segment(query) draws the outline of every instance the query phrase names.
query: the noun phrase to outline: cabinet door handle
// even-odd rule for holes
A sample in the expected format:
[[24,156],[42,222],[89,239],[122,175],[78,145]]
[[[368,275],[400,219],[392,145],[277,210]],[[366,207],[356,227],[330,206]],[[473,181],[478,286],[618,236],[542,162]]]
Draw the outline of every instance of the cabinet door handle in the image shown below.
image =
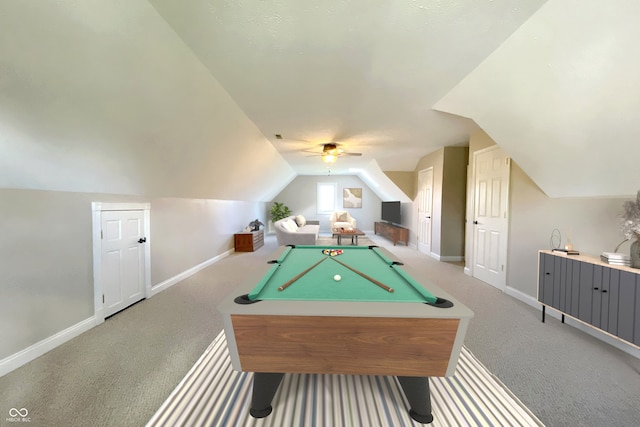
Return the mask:
[[607,293],[607,291],[608,290],[604,289],[600,292],[605,293]]
[[599,290],[599,288],[597,287],[592,288],[595,290]]
[[547,275],[548,275],[552,274],[549,272],[544,273]]

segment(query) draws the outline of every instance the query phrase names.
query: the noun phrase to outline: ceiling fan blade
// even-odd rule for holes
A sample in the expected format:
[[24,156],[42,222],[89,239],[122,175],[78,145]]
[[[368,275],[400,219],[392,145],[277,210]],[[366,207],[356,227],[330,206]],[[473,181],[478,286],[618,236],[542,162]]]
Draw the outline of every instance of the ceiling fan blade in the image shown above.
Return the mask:
[[354,153],[348,152],[344,152],[339,155],[344,156],[362,156],[362,153]]

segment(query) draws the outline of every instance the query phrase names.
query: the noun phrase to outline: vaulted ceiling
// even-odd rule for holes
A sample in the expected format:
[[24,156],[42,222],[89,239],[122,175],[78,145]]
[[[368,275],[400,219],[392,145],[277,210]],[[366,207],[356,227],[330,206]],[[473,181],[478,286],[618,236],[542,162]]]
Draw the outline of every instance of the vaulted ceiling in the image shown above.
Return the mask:
[[[354,173],[365,171],[376,179],[381,171],[412,171],[420,158],[444,146],[468,144],[470,133],[480,127],[506,151],[540,187],[551,197],[632,195],[637,191],[640,126],[640,56],[639,3],[634,0],[520,0],[405,0],[211,0],[45,1],[0,0],[0,145],[2,149],[0,187],[13,187],[194,197],[268,200],[297,174]],[[319,158],[322,143],[338,142],[345,151],[363,155],[342,157],[329,168]]]
[[640,66],[639,55],[640,27],[636,23],[640,8],[637,1],[506,0],[488,1],[464,0],[447,1],[347,0],[309,1],[283,0],[264,1],[150,0],[167,22],[204,63],[256,125],[300,175],[325,172],[326,166],[304,150],[320,150],[321,143],[337,141],[348,151],[362,153],[361,157],[340,158],[332,168],[337,174],[375,160],[382,170],[413,170],[418,159],[442,146],[466,144],[475,125],[479,125],[551,196],[594,196],[634,194],[640,173],[631,172],[638,157]]
[[512,1],[453,1],[343,0],[309,1],[283,0],[263,1],[149,0],[161,15],[207,67],[243,110],[299,174],[322,174],[328,169],[310,150],[319,153],[324,142],[339,142],[346,152],[363,153],[360,157],[341,158],[331,167],[332,173],[349,173],[349,168],[362,167],[374,159],[382,170],[399,171],[413,170],[419,158],[443,146],[467,144],[475,125],[471,120],[434,110],[433,105],[471,72],[543,4],[544,0]]

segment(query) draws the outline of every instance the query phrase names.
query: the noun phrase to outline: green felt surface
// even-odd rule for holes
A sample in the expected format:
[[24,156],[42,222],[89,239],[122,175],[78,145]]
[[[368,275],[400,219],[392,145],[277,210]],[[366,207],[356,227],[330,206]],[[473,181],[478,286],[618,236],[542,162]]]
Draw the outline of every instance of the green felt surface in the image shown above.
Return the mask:
[[[377,248],[371,249],[365,246],[346,247],[342,246],[297,246],[293,248],[287,248],[279,258],[278,263],[273,265],[249,294],[249,299],[256,300],[354,301],[435,302],[436,297],[433,295],[388,258]],[[335,261],[334,258],[363,273],[393,289],[393,292],[389,292]],[[319,261],[324,261],[280,292],[278,288]],[[341,249],[343,253],[334,257],[323,254],[324,249]],[[336,273],[342,277],[340,281],[333,280]]]

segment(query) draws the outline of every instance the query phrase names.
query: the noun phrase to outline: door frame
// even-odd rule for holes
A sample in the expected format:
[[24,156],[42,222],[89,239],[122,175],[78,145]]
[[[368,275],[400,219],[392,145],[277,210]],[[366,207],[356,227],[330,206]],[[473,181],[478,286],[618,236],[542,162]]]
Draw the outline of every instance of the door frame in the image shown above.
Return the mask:
[[94,316],[96,325],[103,323],[105,319],[104,310],[104,304],[102,300],[103,291],[102,274],[102,211],[115,211],[142,210],[144,215],[144,235],[148,238],[145,243],[144,260],[144,298],[148,297],[151,293],[150,262],[150,203],[115,203],[91,202],[92,214],[93,264],[94,300]]
[[[466,234],[467,238],[465,244],[465,264],[464,273],[472,277],[475,277],[474,267],[475,263],[474,251],[475,245],[475,230],[473,222],[475,218],[476,195],[476,169],[477,155],[482,154],[499,149],[505,151],[498,145],[496,144],[470,153],[471,160],[470,165],[473,173],[468,174],[467,199],[467,207]],[[504,257],[505,263],[504,283],[499,284],[502,286],[491,285],[504,292],[506,291],[507,286],[506,281],[506,277],[508,270],[508,253],[510,212],[507,213],[506,241]],[[510,200],[510,187],[511,165],[510,157],[506,156],[509,161],[509,175],[507,183],[506,200],[506,207],[509,208]]]

